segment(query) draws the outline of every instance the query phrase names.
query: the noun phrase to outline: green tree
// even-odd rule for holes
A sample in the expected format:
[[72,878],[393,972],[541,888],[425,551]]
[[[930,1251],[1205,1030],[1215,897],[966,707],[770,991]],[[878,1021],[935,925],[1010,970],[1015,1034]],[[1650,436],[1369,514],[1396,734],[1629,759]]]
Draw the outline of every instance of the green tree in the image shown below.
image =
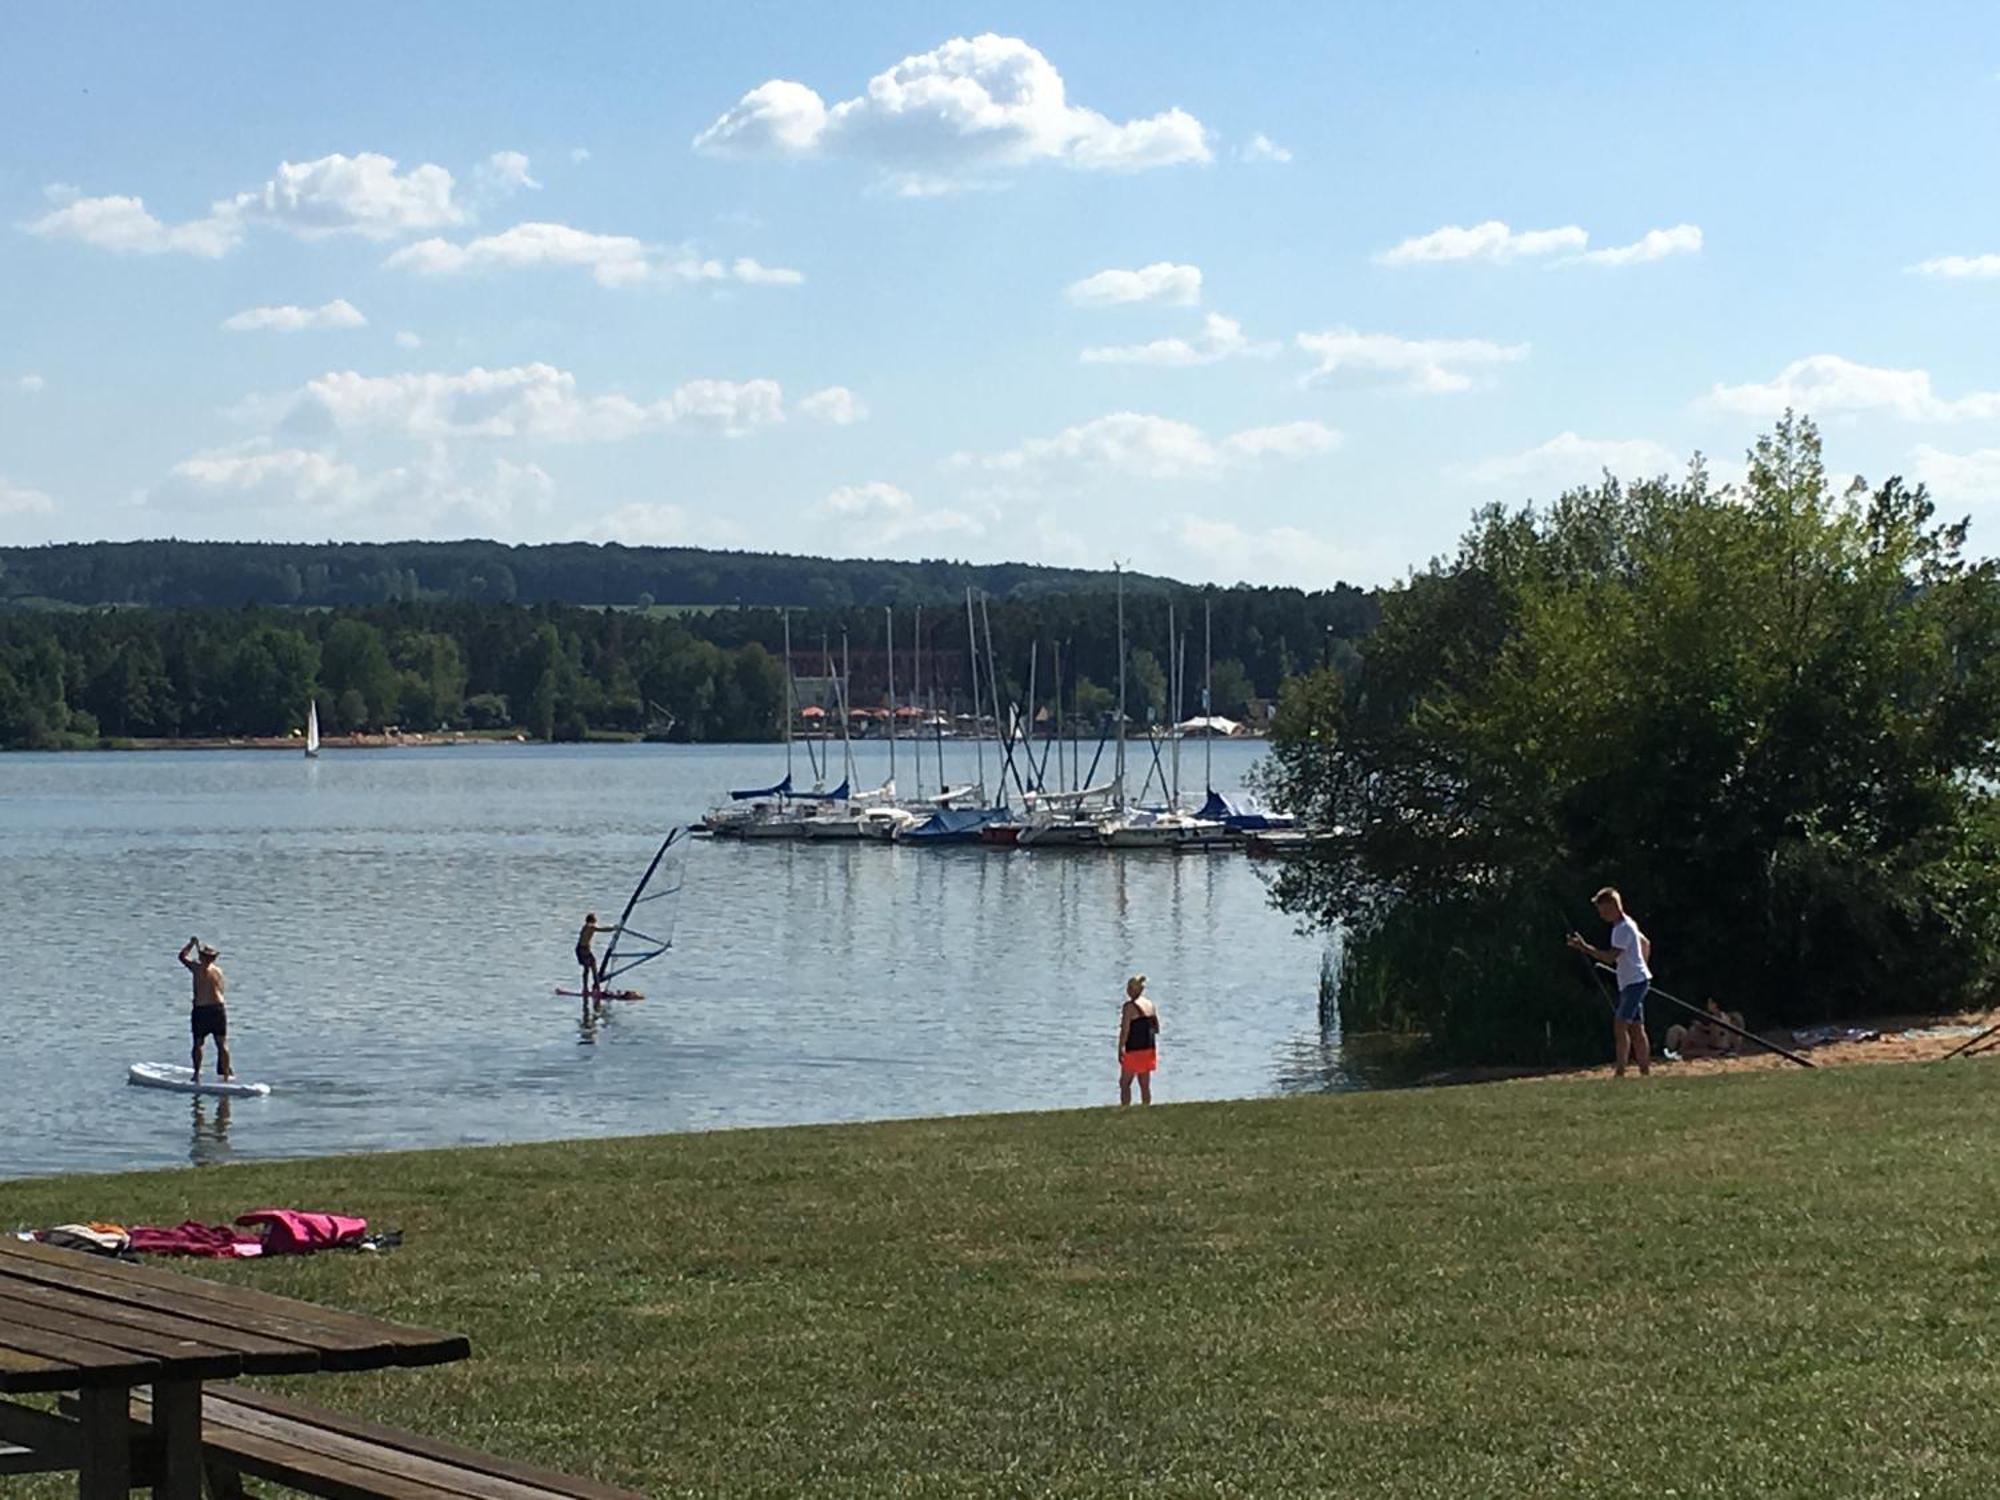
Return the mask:
[[237,642],[229,656],[219,707],[225,732],[278,736],[303,723],[318,653],[300,632],[262,623]]
[[341,617],[329,626],[321,649],[320,684],[333,697],[345,728],[377,728],[389,722],[397,710],[401,683],[378,629],[364,620]]
[[1667,987],[1695,999],[1713,994],[1763,1020],[1857,1016],[1918,994],[1939,1007],[1975,1001],[2000,969],[2000,803],[2000,571],[1964,556],[1965,526],[1940,524],[1926,495],[1899,482],[1834,494],[1812,424],[1789,416],[1755,446],[1743,487],[1718,493],[1698,463],[1685,478],[1571,492],[1544,510],[1481,512],[1457,554],[1390,592],[1352,687],[1328,672],[1296,679],[1282,702],[1271,792],[1341,837],[1325,857],[1287,866],[1277,890],[1287,908],[1348,931],[1340,1000],[1344,1026],[1419,1028],[1452,1053],[1514,1058],[1599,1048],[1602,1009],[1556,941],[1596,885],[1619,884],[1647,925]]
[[1165,724],[1168,717],[1168,686],[1166,674],[1158,659],[1150,651],[1142,649],[1132,653],[1129,669],[1127,703],[1129,716],[1137,723]]
[[1246,715],[1249,701],[1256,694],[1253,683],[1239,660],[1232,657],[1216,661],[1210,679],[1210,700],[1214,714],[1241,720]]

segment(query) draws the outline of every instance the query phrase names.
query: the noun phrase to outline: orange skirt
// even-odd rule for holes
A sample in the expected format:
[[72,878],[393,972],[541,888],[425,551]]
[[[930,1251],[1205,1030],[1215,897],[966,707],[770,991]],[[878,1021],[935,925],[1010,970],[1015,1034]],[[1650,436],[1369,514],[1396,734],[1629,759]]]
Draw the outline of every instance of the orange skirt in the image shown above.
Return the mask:
[[1157,1065],[1156,1048],[1123,1051],[1120,1057],[1121,1072],[1130,1075],[1138,1075],[1149,1074],[1155,1071]]

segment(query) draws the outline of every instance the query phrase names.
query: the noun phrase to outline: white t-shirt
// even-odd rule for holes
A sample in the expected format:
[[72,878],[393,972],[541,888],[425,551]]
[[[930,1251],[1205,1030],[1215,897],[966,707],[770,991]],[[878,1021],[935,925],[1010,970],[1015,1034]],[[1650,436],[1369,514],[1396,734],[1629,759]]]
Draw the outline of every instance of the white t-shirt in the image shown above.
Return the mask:
[[1616,974],[1617,985],[1621,990],[1635,984],[1650,981],[1652,975],[1644,956],[1644,936],[1628,912],[1610,931],[1609,944],[1617,953]]

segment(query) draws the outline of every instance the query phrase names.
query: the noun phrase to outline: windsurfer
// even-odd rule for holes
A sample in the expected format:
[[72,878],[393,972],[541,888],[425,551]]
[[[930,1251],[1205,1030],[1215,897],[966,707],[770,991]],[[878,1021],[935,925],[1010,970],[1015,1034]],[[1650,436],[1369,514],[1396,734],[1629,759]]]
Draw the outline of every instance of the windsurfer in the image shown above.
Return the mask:
[[192,1070],[196,1083],[200,1080],[206,1039],[213,1037],[216,1047],[218,1075],[226,1081],[235,1077],[227,1042],[227,1018],[224,1001],[225,981],[223,972],[216,962],[219,950],[192,937],[178,954],[179,962],[190,971],[192,983],[191,1033],[192,1037]]
[[575,955],[582,971],[581,991],[585,999],[602,998],[598,963],[594,950],[594,939],[598,934],[613,935],[622,930],[616,926],[599,926],[594,912],[587,913],[576,942]]

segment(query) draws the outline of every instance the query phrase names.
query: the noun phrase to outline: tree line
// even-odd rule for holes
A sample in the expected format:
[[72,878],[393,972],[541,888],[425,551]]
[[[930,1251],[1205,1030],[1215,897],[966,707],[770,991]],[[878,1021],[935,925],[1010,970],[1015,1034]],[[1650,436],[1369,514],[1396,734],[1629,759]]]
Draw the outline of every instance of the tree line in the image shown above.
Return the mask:
[[[766,741],[784,732],[787,623],[800,702],[849,665],[853,704],[884,702],[889,686],[888,618],[883,609],[666,611],[541,604],[409,601],[332,607],[14,609],[0,612],[0,746],[57,747],[114,739],[269,736],[297,731],[315,701],[326,730],[513,730],[542,740],[642,734],[691,741]],[[1309,595],[1294,590],[1140,592],[1127,599],[1128,637],[1153,641],[1130,651],[1129,714],[1140,723],[1198,709],[1204,597],[1213,612],[1215,710],[1241,717],[1299,670],[1352,661],[1355,641],[1374,622],[1371,596],[1353,588]],[[992,666],[981,665],[982,699],[997,681],[1003,702],[1051,706],[1057,695],[1083,724],[1100,723],[1114,704],[1118,667],[1116,594],[1093,591],[980,603],[971,635],[962,600],[929,608],[919,638],[916,608],[896,609],[894,668],[905,703],[920,682],[940,709],[961,713],[972,708],[971,639],[993,642]],[[1171,640],[1179,641],[1188,689],[1178,706],[1167,699]],[[1167,598],[1175,602],[1175,634],[1167,635]]]
[[[968,586],[994,598],[1014,599],[1110,585],[1108,572],[1013,563],[974,564],[952,561],[839,560],[770,553],[586,543],[511,545],[488,541],[300,544],[166,540],[0,547],[0,605],[141,605],[154,607],[351,606],[407,602],[538,603],[817,608],[952,601]],[[1165,587],[1165,580],[1127,575],[1135,590]]]

